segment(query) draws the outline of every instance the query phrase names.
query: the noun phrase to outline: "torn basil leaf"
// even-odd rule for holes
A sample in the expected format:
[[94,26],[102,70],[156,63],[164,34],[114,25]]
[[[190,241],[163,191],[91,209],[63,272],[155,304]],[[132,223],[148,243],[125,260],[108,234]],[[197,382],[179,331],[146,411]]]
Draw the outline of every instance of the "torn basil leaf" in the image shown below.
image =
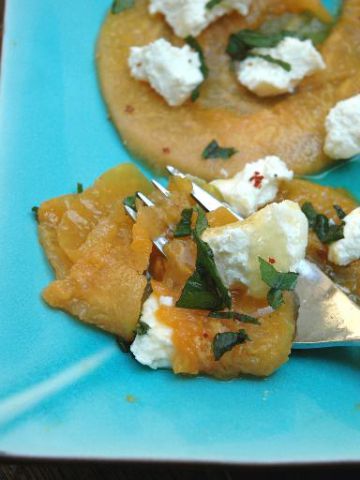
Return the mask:
[[39,207],[37,206],[33,206],[31,209],[31,210],[34,215],[34,219],[35,217],[36,222],[39,222],[38,211],[39,211]]
[[232,147],[220,147],[217,141],[213,140],[206,146],[202,153],[202,158],[205,159],[228,159],[238,152],[237,151],[236,149]]
[[270,287],[267,297],[268,302],[271,307],[275,310],[281,306],[284,302],[282,294],[283,291],[291,291],[295,289],[299,275],[294,272],[289,272],[285,273],[277,271],[274,266],[259,257],[260,269],[261,277],[264,282]]
[[174,237],[177,238],[188,236],[190,236],[192,231],[191,228],[191,221],[193,212],[193,208],[187,208],[182,210],[181,216],[181,220],[176,226],[174,233]]
[[190,98],[192,102],[194,102],[199,98],[200,94],[200,90],[201,84],[199,85],[192,91],[191,96]]
[[77,193],[79,194],[83,193],[83,184],[78,182],[77,185]]
[[335,204],[333,207],[339,219],[342,220],[346,217],[347,214],[346,213],[341,207],[341,206]]
[[292,68],[291,64],[282,60],[273,57],[269,55],[255,54],[249,54],[247,58],[260,58],[270,63],[276,64],[277,65],[284,69],[285,71],[289,72],[293,69]]
[[188,36],[185,38],[185,42],[194,50],[199,54],[200,62],[200,70],[203,75],[204,79],[208,78],[209,70],[207,66],[202,48],[196,39],[192,36]]
[[226,51],[233,60],[241,61],[245,59],[253,48],[270,48],[275,47],[279,42],[285,38],[286,34],[285,32],[270,34],[266,34],[252,30],[245,29],[230,35]]
[[228,311],[215,312],[217,311],[213,312],[210,312],[208,315],[209,318],[220,319],[227,319],[239,321],[245,323],[260,325],[260,323],[258,319],[254,317],[244,314],[242,314],[238,312]]
[[313,206],[311,202],[306,202],[302,205],[301,209],[307,218],[309,225],[310,228],[314,228],[316,222],[317,212]]
[[210,310],[220,310],[226,308],[231,308],[231,297],[228,290],[223,283],[216,266],[213,253],[208,244],[201,239],[201,235],[207,226],[207,222],[205,214],[203,210],[196,207],[198,214],[196,225],[193,231],[193,237],[197,247],[197,254],[196,267],[194,272],[186,283],[179,299],[176,304],[177,307],[184,308]]
[[122,204],[131,208],[136,211],[137,211],[136,204],[136,196],[134,195],[126,197],[123,200]]
[[224,0],[210,0],[206,3],[205,8],[208,10],[210,10],[222,2]]
[[112,4],[111,10],[112,14],[117,14],[134,6],[134,0],[114,0]]
[[140,320],[137,325],[136,330],[136,334],[141,336],[146,334],[150,328],[150,326],[146,323]]
[[259,30],[265,34],[272,34],[280,32],[286,32],[303,40],[310,39],[314,45],[321,43],[325,40],[330,33],[335,23],[336,22],[325,23],[320,20],[310,12],[304,12],[299,14],[287,13],[269,19],[262,24]]
[[215,335],[212,345],[212,348],[215,360],[217,361],[227,352],[231,350],[236,346],[244,343],[250,339],[245,330],[242,329],[238,332],[229,332],[219,333]]
[[202,234],[208,226],[208,223],[205,211],[199,206],[195,206],[193,210],[197,213],[197,218],[195,226],[195,234],[200,238]]
[[[331,223],[329,219],[326,215],[318,213],[310,202],[305,202],[302,207],[302,211],[306,216],[308,220],[309,226],[315,233],[320,241],[325,244],[328,244],[341,239],[344,238],[344,222],[337,224]],[[342,209],[338,210],[334,207],[338,215],[346,215]],[[341,207],[335,206],[339,209]]]

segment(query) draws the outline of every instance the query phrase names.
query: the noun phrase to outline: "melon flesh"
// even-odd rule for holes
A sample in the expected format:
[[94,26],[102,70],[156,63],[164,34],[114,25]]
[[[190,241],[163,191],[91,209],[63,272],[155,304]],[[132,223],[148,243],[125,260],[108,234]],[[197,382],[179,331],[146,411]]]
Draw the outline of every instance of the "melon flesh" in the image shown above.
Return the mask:
[[[260,0],[255,3],[251,13],[246,19],[235,13],[223,17],[203,32],[198,39],[203,48],[210,71],[209,77],[202,86],[200,98],[194,103],[188,102],[179,108],[171,108],[147,83],[135,80],[130,75],[127,63],[130,47],[144,45],[162,37],[179,46],[183,44],[182,40],[176,37],[161,15],[150,16],[147,10],[148,2],[144,0],[135,0],[135,6],[117,15],[109,14],[102,27],[97,48],[97,64],[101,89],[111,117],[125,144],[134,155],[147,161],[160,171],[168,164],[208,180],[234,174],[243,168],[247,162],[254,161],[267,155],[278,155],[298,174],[312,173],[330,165],[332,161],[322,152],[325,134],[324,121],[329,111],[338,101],[360,92],[360,2],[356,0],[345,1],[342,17],[320,49],[327,65],[327,69],[303,80],[296,94],[269,99],[258,98],[238,83],[225,50],[229,34],[243,28],[256,28],[266,19],[268,14],[280,14],[286,11],[297,12],[308,8],[319,15],[325,15],[318,0],[297,1],[271,0]],[[202,160],[201,153],[213,138],[217,140],[221,146],[237,148],[238,153],[228,160]]]

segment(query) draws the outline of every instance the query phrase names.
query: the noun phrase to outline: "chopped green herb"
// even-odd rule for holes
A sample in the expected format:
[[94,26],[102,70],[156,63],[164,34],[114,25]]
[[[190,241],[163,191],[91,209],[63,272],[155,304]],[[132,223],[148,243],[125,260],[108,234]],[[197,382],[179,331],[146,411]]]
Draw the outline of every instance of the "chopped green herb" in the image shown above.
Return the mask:
[[259,257],[260,269],[261,277],[264,282],[270,287],[267,298],[270,306],[274,309],[279,308],[284,302],[282,294],[283,291],[291,291],[295,289],[297,282],[298,274],[293,272],[282,273],[277,271],[274,266]]
[[309,226],[310,228],[314,228],[316,222],[317,212],[313,206],[312,203],[308,202],[306,202],[302,205],[301,209],[303,213],[304,213],[308,220]]
[[134,6],[134,0],[114,0],[112,4],[111,10],[112,14],[117,14]]
[[193,210],[197,213],[197,218],[195,226],[195,232],[198,237],[201,237],[202,234],[208,226],[208,223],[205,211],[199,206],[195,206]]
[[39,208],[38,206],[33,206],[31,210],[33,212],[35,220],[37,221],[35,222],[39,222],[38,214]]
[[213,139],[206,147],[203,151],[202,154],[202,158],[207,159],[228,159],[238,152],[237,151],[236,149],[231,147],[220,147],[217,141]]
[[328,36],[336,21],[336,19],[332,22],[328,23],[324,23],[316,17],[310,12],[304,12],[299,14],[287,13],[279,16],[275,16],[266,21],[261,25],[260,30],[263,33],[268,34],[272,34],[280,32],[286,32],[301,39],[310,39],[315,45],[323,42]]
[[212,348],[215,360],[218,361],[225,353],[229,351],[236,346],[244,343],[250,339],[245,330],[242,329],[238,332],[229,332],[219,333],[215,335],[212,345]]
[[[313,230],[321,242],[325,244],[328,244],[341,239],[344,238],[344,221],[340,224],[335,224],[331,223],[329,219],[326,215],[318,213],[310,202],[305,202],[302,207],[302,211],[306,216],[308,220],[309,224],[309,228]],[[340,215],[346,215],[344,211],[340,207],[336,206],[337,208],[334,207],[340,219]],[[338,207],[341,210],[337,210]]]
[[224,0],[209,0],[206,4],[205,6],[207,10],[210,10],[222,2]]
[[127,341],[123,338],[119,336],[117,336],[116,339],[116,341],[120,349],[123,353],[129,353],[130,351],[130,342]]
[[243,29],[236,33],[230,35],[226,51],[233,60],[241,61],[245,59],[253,48],[270,48],[275,47],[279,42],[285,38],[286,34],[283,32],[271,34],[265,34],[253,30]]
[[176,226],[174,233],[174,237],[176,238],[183,237],[191,235],[192,230],[191,229],[191,221],[193,212],[193,208],[187,208],[182,211],[181,216],[181,220]]
[[192,36],[187,36],[185,39],[186,43],[194,50],[199,54],[200,60],[200,70],[203,75],[205,80],[208,76],[209,72],[209,70],[207,66],[202,48],[196,39]]
[[176,304],[177,307],[210,310],[219,310],[225,308],[231,308],[231,297],[227,289],[223,283],[216,266],[213,253],[209,245],[200,238],[201,234],[207,225],[206,217],[203,211],[199,209],[196,225],[193,234],[194,240],[197,246],[197,254],[196,267],[194,272],[186,283],[179,299]]
[[257,57],[262,59],[270,63],[272,63],[277,65],[284,69],[285,71],[290,72],[292,68],[291,64],[289,63],[273,57],[269,55],[255,54],[251,54],[246,58],[255,58]]
[[201,85],[198,85],[192,92],[190,97],[192,102],[194,102],[199,98],[200,94],[200,89]]
[[77,193],[80,194],[83,192],[83,184],[78,182],[77,185]]
[[220,319],[229,319],[239,321],[245,323],[260,325],[260,324],[259,320],[251,316],[231,311],[224,311],[222,312],[210,312],[208,315],[209,318]]
[[148,324],[140,320],[137,325],[136,330],[136,334],[141,336],[146,334],[148,331],[150,327]]
[[136,211],[137,211],[136,204],[136,195],[131,195],[133,196],[129,196],[123,199],[123,205],[127,206],[131,208]]
[[339,219],[342,220],[346,217],[347,214],[346,213],[341,207],[342,206],[337,205],[333,205],[333,209],[334,208]]

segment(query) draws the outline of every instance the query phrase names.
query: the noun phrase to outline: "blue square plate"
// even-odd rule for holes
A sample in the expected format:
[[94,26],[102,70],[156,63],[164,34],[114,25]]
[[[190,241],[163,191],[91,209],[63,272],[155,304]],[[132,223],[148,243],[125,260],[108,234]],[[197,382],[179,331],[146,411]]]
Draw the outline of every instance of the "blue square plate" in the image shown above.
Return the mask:
[[[295,352],[288,363],[273,376],[264,380],[246,379],[222,382],[206,378],[184,379],[166,371],[153,371],[140,367],[131,357],[120,353],[112,337],[83,325],[64,313],[48,309],[40,298],[40,292],[53,276],[37,241],[36,227],[29,209],[43,200],[74,190],[78,181],[88,185],[102,172],[120,162],[131,160],[106,117],[106,112],[98,90],[94,66],[94,43],[110,0],[32,0],[25,8],[23,0],[8,0],[1,84],[0,143],[0,298],[1,318],[0,343],[0,449],[4,454],[29,457],[81,458],[246,463],[264,464],[270,463],[341,461],[360,461],[360,349],[356,348]],[[353,161],[318,179],[321,183],[345,186],[359,195],[360,163]]]

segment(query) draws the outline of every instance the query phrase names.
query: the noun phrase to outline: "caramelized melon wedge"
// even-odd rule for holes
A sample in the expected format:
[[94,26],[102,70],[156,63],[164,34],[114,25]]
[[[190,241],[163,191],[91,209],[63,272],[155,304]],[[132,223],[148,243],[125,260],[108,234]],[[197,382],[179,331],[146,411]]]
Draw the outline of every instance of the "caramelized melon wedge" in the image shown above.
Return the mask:
[[58,278],[63,278],[71,266],[81,255],[81,247],[88,235],[100,220],[110,212],[114,204],[125,197],[139,191],[146,193],[151,192],[152,188],[149,182],[133,164],[121,164],[109,170],[99,177],[93,185],[80,194],[62,196],[42,203],[38,211],[40,241]]
[[[270,99],[260,99],[239,85],[232,70],[228,56],[224,54],[229,34],[243,28],[257,28],[271,14],[280,14],[286,11],[296,12],[311,8],[317,14],[324,15],[319,0],[286,1],[282,0],[261,0],[254,2],[252,12],[246,19],[234,13],[222,18],[203,32],[199,38],[211,73],[201,88],[200,98],[194,103],[189,102],[178,108],[171,108],[147,83],[134,80],[130,75],[127,63],[130,47],[148,44],[161,36],[176,45],[182,45],[183,41],[176,37],[160,15],[154,17],[148,15],[148,0],[135,0],[135,6],[117,15],[109,14],[102,28],[97,47],[97,63],[101,88],[112,119],[125,143],[135,156],[146,160],[159,169],[170,163],[183,170],[206,179],[212,179],[234,174],[243,168],[246,163],[271,154],[280,156],[297,174],[311,173],[328,166],[332,162],[323,152],[325,117],[336,102],[360,92],[360,4],[358,0],[349,0],[345,2],[342,16],[329,37],[320,48],[328,68],[303,81],[296,94]],[[228,160],[202,160],[201,153],[214,138],[223,146],[236,148],[239,152]]]

